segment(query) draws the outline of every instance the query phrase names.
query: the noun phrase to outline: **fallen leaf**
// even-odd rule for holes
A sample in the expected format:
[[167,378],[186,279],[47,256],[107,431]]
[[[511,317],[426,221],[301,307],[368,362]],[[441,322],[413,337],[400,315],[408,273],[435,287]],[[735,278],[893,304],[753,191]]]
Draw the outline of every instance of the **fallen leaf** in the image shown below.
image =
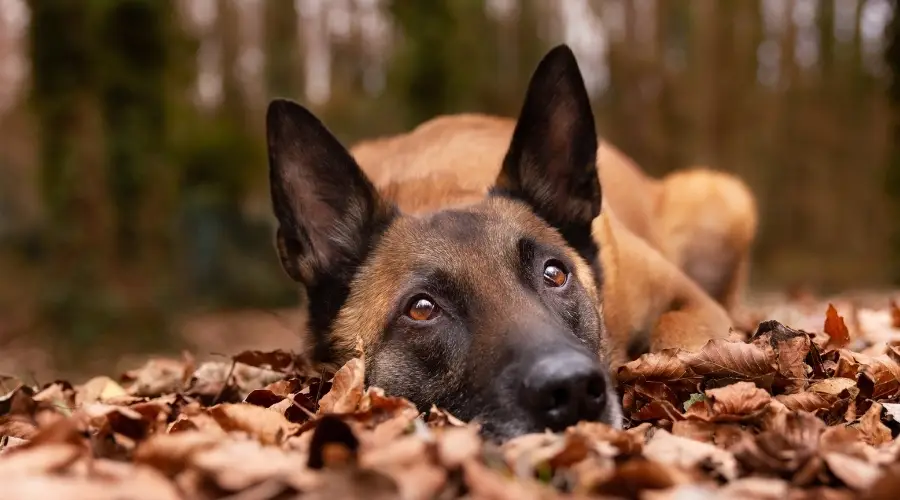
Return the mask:
[[357,358],[352,358],[334,374],[331,390],[319,401],[319,413],[348,413],[356,410],[363,396],[364,370],[362,362]]
[[887,355],[881,355],[870,360],[864,365],[859,374],[858,381],[858,385],[861,393],[864,397],[876,400],[893,398],[900,395],[900,364]]
[[820,470],[821,464],[818,455],[819,438],[825,427],[823,422],[808,412],[798,411],[776,412],[769,420],[765,421],[765,429],[756,436],[744,440],[732,446],[731,450],[740,463],[747,469],[768,475],[776,475],[792,479],[797,484],[808,484]]
[[691,469],[702,465],[710,467],[725,480],[732,480],[737,478],[738,472],[738,462],[732,454],[713,445],[696,441],[686,438],[675,436],[661,429],[656,431],[644,447],[644,456],[652,460],[665,464],[687,469]]
[[891,318],[891,326],[896,329],[900,329],[900,309],[894,299],[889,300],[889,306]]
[[638,358],[619,367],[617,371],[617,381],[623,384],[632,383],[638,381],[659,381],[664,382],[680,380],[696,376],[681,357],[682,351],[675,349],[665,349],[657,352],[645,353]]
[[876,402],[872,404],[868,411],[864,414],[859,423],[856,427],[860,432],[865,442],[871,445],[876,446],[892,441],[892,435],[890,429],[881,422],[882,405]]
[[596,485],[591,493],[617,498],[641,498],[649,492],[664,490],[689,483],[691,479],[689,475],[675,467],[659,462],[641,458],[628,461],[616,468],[613,474],[600,483]]
[[330,415],[324,415],[317,422],[311,439],[308,462],[308,467],[312,469],[320,469],[324,467],[333,467],[356,463],[359,449],[359,441],[348,424],[340,419]]
[[145,464],[154,468],[169,476],[174,476],[183,470],[190,462],[193,455],[199,451],[211,448],[221,443],[221,439],[218,435],[194,431],[189,431],[172,434],[164,434],[154,435],[139,445],[135,451],[133,457],[135,463]]
[[780,395],[774,398],[792,410],[802,410],[813,413],[833,407],[839,400],[855,398],[858,393],[855,380],[846,378],[836,377],[817,382],[809,387],[807,391],[791,394]]
[[76,388],[75,404],[79,406],[91,403],[107,401],[114,398],[129,395],[117,382],[106,376],[100,376],[91,379],[81,386]]
[[188,382],[194,366],[194,359],[186,352],[181,360],[165,358],[157,358],[149,360],[143,367],[126,372],[121,378],[126,382],[130,382],[127,388],[127,394],[144,397],[155,397],[169,393],[180,392]]
[[[764,350],[770,350],[776,359],[777,367],[777,372],[774,389],[780,392],[793,393],[804,389],[808,384],[808,371],[823,371],[821,367],[821,360],[815,346],[807,333],[789,328],[776,321],[767,321],[760,324],[753,336],[752,343]],[[810,367],[806,362],[807,358],[811,358],[812,364],[817,366]]]
[[879,477],[880,473],[877,467],[853,457],[839,453],[825,453],[823,458],[830,471],[849,487],[858,491],[864,491],[870,488]]
[[447,426],[456,427],[465,427],[466,423],[457,418],[450,413],[433,405],[432,405],[427,418],[427,423],[433,427],[443,427]]
[[833,304],[829,303],[824,324],[823,330],[830,338],[827,347],[832,348],[841,348],[850,343],[850,334],[843,317],[839,315]]
[[282,372],[296,372],[305,369],[307,365],[305,360],[300,356],[281,350],[267,351],[250,350],[239,353],[231,358],[235,362],[259,368]]
[[738,422],[757,418],[767,406],[771,400],[770,393],[758,388],[752,382],[738,382],[721,388],[707,390],[705,400],[698,404],[693,405],[687,413],[688,417],[698,418],[702,420],[718,422]]
[[752,381],[761,387],[770,387],[777,369],[774,355],[752,344],[713,339],[709,341],[697,353],[686,353],[682,354],[685,363],[696,373],[708,379],[723,379],[731,381]]
[[227,403],[214,406],[206,411],[226,432],[237,431],[245,432],[264,444],[279,444],[286,438],[299,431],[299,426],[290,422],[282,415],[274,411],[248,404],[240,403],[233,404]]

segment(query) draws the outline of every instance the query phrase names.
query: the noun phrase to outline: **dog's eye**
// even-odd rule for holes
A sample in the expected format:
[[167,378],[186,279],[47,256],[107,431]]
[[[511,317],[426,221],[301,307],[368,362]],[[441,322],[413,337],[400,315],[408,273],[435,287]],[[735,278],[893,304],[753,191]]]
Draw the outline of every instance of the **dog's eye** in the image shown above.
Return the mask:
[[547,286],[556,288],[564,286],[568,279],[568,272],[563,264],[555,260],[551,260],[545,264],[543,275],[544,281]]
[[411,300],[406,311],[406,315],[410,318],[416,321],[426,321],[435,317],[439,314],[440,310],[433,299],[425,295],[418,295]]

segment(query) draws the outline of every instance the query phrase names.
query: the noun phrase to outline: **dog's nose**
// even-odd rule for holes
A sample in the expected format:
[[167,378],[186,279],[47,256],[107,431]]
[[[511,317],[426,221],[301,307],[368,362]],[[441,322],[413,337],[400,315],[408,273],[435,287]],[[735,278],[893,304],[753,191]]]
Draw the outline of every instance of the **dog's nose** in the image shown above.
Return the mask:
[[583,420],[588,421],[599,420],[606,402],[607,378],[593,359],[587,355],[577,351],[565,351],[542,356],[528,371],[523,381],[522,388],[523,401],[526,408],[540,425],[553,431],[558,431]]

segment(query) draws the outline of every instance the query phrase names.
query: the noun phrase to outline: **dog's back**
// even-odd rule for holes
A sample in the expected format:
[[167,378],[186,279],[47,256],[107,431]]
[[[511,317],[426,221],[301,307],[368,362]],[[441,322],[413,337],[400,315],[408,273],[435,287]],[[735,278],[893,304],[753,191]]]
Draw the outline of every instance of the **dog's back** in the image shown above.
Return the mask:
[[[628,230],[661,253],[728,310],[734,307],[746,279],[750,249],[756,230],[756,207],[752,194],[740,180],[731,175],[702,168],[678,171],[659,180],[646,176],[633,161],[608,142],[602,141],[597,152],[598,174],[604,190],[604,204]],[[510,141],[515,123],[512,119],[478,114],[442,115],[425,122],[407,133],[360,142],[351,148],[351,152],[376,185],[403,208],[429,210],[460,201],[474,200],[483,195],[496,177]]]

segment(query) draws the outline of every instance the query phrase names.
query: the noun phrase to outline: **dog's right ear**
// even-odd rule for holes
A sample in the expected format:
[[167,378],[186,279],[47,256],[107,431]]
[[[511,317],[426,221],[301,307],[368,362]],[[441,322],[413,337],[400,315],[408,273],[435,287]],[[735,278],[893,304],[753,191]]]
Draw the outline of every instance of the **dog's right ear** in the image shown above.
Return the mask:
[[357,267],[365,257],[373,238],[382,232],[396,212],[394,206],[384,202],[351,155],[315,116],[301,105],[288,100],[276,99],[269,104],[266,119],[271,194],[274,213],[278,221],[277,248],[284,269],[291,278],[309,288],[316,288],[328,281],[328,288],[346,289]]

